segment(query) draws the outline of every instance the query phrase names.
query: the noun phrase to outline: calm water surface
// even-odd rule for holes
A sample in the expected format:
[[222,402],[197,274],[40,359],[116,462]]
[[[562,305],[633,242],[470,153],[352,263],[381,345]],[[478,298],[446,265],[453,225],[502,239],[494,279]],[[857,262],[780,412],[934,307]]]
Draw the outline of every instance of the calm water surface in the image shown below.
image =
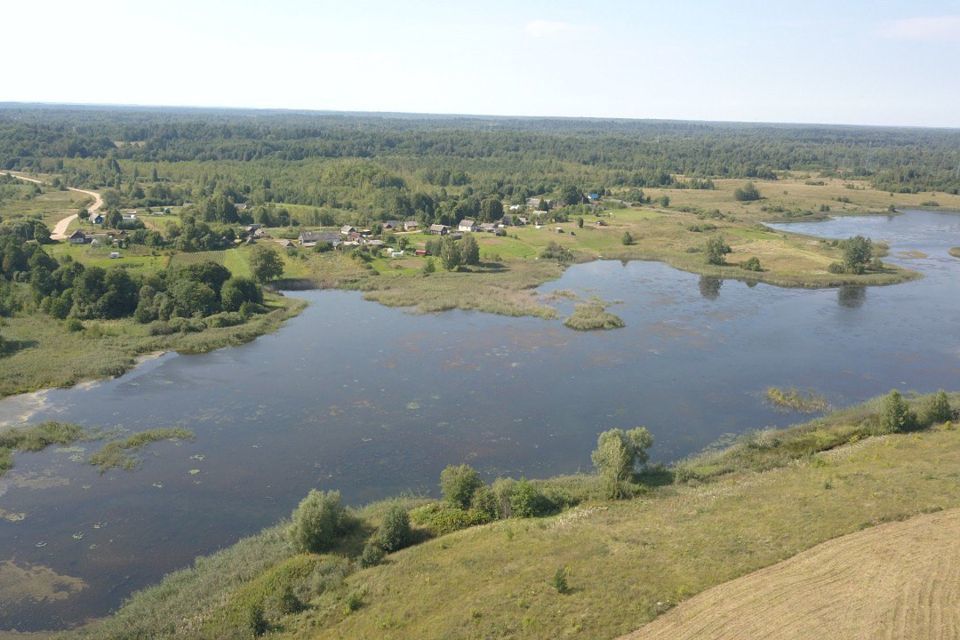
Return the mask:
[[[589,456],[599,430],[646,425],[656,434],[655,459],[669,461],[699,450],[724,434],[797,421],[798,415],[775,412],[762,401],[766,386],[796,386],[821,392],[836,406],[852,404],[896,387],[921,391],[958,387],[960,376],[960,261],[947,255],[947,248],[960,245],[960,215],[912,212],[902,216],[841,219],[788,226],[792,230],[840,239],[859,233],[892,244],[891,260],[925,273],[921,281],[889,287],[803,290],[704,278],[650,262],[596,262],[574,267],[541,291],[569,290],[618,302],[611,310],[627,321],[625,329],[600,333],[573,333],[558,322],[456,311],[423,317],[365,302],[356,292],[297,292],[312,304],[279,332],[240,347],[194,356],[165,355],[118,379],[82,388],[49,391],[31,420],[58,419],[96,427],[146,428],[181,425],[196,432],[195,442],[152,444],[137,471],[110,471],[102,475],[82,461],[99,443],[17,456],[15,470],[0,481],[0,510],[25,516],[15,523],[0,518],[0,561],[42,565],[88,583],[81,592],[57,602],[0,603],[0,628],[35,629],[68,625],[111,611],[133,590],[284,517],[310,488],[338,489],[354,505],[407,490],[434,493],[440,470],[449,463],[468,462],[487,474],[536,477],[590,469]],[[15,415],[31,403],[21,397],[0,401],[0,419]]]

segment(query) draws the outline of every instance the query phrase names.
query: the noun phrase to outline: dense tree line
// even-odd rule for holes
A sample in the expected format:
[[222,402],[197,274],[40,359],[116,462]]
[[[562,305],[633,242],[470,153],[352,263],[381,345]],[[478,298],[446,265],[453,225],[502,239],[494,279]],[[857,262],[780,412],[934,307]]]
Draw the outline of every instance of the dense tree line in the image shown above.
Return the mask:
[[[676,173],[698,180],[716,177],[773,178],[776,171],[800,170],[871,179],[878,187],[894,191],[938,190],[954,192],[960,188],[960,132],[928,129],[576,119],[527,119],[464,117],[369,116],[348,114],[191,110],[120,109],[8,106],[0,110],[0,168],[63,170],[63,159],[91,159],[101,162],[98,172],[108,177],[118,160],[144,163],[217,162],[235,165],[263,161],[298,163],[316,158],[371,160],[378,162],[347,167],[353,177],[374,188],[404,188],[396,166],[415,172],[425,183],[442,188],[519,176],[522,185],[535,187],[532,173],[557,179],[572,168],[601,179],[602,184],[643,187],[668,184]],[[162,180],[153,180],[143,196],[174,199],[185,194],[163,193]]]
[[207,317],[222,312],[242,312],[246,314],[259,311],[263,298],[259,285],[247,278],[232,277],[228,269],[214,262],[206,262],[168,269],[144,276],[137,276],[120,267],[106,269],[96,266],[86,266],[67,257],[59,261],[45,252],[38,243],[25,243],[12,234],[1,234],[0,239],[0,312],[8,316],[19,308],[14,283],[29,285],[34,304],[41,310],[58,319],[114,319],[133,316],[142,323],[179,318]]

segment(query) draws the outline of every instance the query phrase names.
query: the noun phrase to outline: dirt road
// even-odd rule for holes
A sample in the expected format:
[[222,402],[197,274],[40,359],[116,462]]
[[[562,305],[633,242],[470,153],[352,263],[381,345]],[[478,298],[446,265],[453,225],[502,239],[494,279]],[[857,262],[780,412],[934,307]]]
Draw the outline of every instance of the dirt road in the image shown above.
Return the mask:
[[[78,218],[78,214],[73,214],[58,221],[54,227],[50,236],[52,240],[64,240],[68,237],[67,232],[69,225]],[[93,198],[94,202],[88,209],[92,217],[102,207],[103,203],[102,197],[99,193],[92,191],[69,187],[67,188],[71,191],[84,194]],[[38,179],[28,177],[18,172],[8,171],[9,174],[18,179],[38,184],[46,184]]]

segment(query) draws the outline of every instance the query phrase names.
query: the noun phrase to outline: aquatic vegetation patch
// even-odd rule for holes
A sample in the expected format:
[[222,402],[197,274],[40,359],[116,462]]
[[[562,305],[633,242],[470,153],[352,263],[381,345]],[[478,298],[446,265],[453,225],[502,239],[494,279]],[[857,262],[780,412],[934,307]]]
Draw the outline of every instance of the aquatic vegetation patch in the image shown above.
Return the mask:
[[99,468],[102,473],[110,469],[119,468],[126,470],[136,469],[141,464],[141,459],[135,454],[151,443],[166,440],[192,440],[194,436],[193,432],[182,428],[159,428],[136,433],[122,440],[117,440],[109,442],[98,451],[90,456],[89,463]]
[[606,330],[625,327],[625,323],[621,318],[606,311],[606,305],[596,302],[576,305],[573,314],[564,321],[564,325],[572,329],[581,331],[600,330]]
[[17,451],[38,452],[54,444],[67,445],[77,441],[85,435],[83,429],[75,424],[55,422],[45,422],[35,425],[11,428],[0,432],[0,478],[13,467],[13,453]]
[[87,585],[82,579],[59,574],[48,567],[40,565],[20,564],[7,560],[0,563],[0,602],[8,604],[17,604],[30,601],[34,602],[63,600],[85,589]]
[[806,413],[815,413],[827,411],[830,407],[827,401],[823,396],[811,391],[803,392],[796,388],[783,389],[776,387],[768,387],[765,393],[767,401],[772,405],[778,408]]

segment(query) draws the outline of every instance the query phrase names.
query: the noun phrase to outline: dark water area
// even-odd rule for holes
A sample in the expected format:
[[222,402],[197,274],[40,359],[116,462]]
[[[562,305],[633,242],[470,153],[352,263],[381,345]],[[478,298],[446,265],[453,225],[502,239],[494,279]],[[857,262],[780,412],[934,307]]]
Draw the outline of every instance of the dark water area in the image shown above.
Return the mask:
[[[100,472],[83,462],[99,442],[16,456],[14,470],[0,481],[0,514],[24,514],[21,521],[0,520],[0,562],[42,566],[86,581],[85,589],[58,601],[0,603],[0,628],[27,630],[68,626],[115,609],[132,591],[157,582],[164,574],[284,518],[310,488],[339,489],[348,503],[359,504],[405,491],[436,493],[439,473],[446,464],[468,462],[488,476],[539,477],[590,469],[590,454],[600,430],[646,425],[656,437],[653,459],[669,462],[697,451],[726,434],[796,422],[805,416],[776,411],[763,401],[767,386],[794,386],[823,393],[834,406],[850,405],[897,387],[924,392],[960,388],[960,260],[947,255],[947,248],[960,245],[960,215],[912,211],[902,216],[846,218],[780,227],[830,238],[861,234],[891,243],[889,260],[924,273],[923,280],[887,287],[804,290],[705,278],[652,262],[596,262],[575,266],[541,292],[567,290],[608,300],[627,326],[616,331],[581,333],[564,328],[559,320],[512,318],[458,311],[422,316],[364,301],[357,292],[319,291],[292,293],[311,302],[305,312],[278,332],[246,345],[195,356],[164,355],[113,381],[0,401],[0,421],[42,400],[31,421],[55,419],[101,428],[121,427],[132,431],[180,425],[196,432],[195,441],[150,445],[138,470]],[[555,304],[566,314],[573,303],[560,298]]]

